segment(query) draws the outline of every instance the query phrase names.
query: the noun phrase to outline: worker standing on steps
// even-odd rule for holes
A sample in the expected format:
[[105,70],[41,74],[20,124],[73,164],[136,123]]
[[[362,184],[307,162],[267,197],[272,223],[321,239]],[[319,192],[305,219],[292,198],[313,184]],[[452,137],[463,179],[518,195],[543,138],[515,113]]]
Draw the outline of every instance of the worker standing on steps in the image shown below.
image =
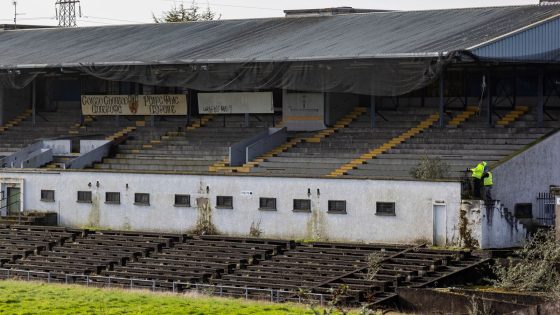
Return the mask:
[[493,184],[493,177],[491,171],[486,171],[483,176],[484,192],[484,198],[485,202],[487,205],[491,205],[492,201],[492,196],[491,192]]
[[476,198],[481,199],[482,179],[484,174],[485,174],[487,166],[487,162],[484,161],[480,163],[474,168],[471,168],[470,171],[472,172],[473,186],[473,198]]

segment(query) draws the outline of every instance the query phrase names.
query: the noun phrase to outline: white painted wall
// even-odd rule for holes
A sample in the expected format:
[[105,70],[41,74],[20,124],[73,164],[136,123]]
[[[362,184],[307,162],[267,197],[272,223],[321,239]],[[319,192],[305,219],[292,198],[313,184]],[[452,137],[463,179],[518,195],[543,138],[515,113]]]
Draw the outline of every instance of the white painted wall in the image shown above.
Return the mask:
[[492,170],[494,185],[492,191],[493,197],[499,200],[513,213],[515,203],[532,203],[535,210],[537,206],[536,199],[538,192],[548,192],[551,185],[560,185],[560,132],[557,132],[524,152],[516,156]]
[[[449,243],[457,239],[458,214],[460,207],[460,182],[387,181],[331,179],[280,178],[239,176],[205,176],[84,172],[63,171],[59,172],[0,172],[0,177],[25,178],[24,204],[25,210],[52,211],[59,213],[59,224],[76,227],[95,226],[106,228],[177,232],[187,232],[195,226],[198,214],[197,208],[178,208],[173,205],[175,194],[190,194],[193,207],[197,197],[208,197],[213,209],[213,222],[220,232],[229,235],[248,235],[252,222],[260,222],[263,237],[302,239],[318,239],[336,241],[358,241],[396,243],[408,243],[421,240],[431,241],[433,236],[432,211],[434,202],[444,202],[447,207],[447,239]],[[396,216],[391,217],[375,215],[375,203],[379,202],[396,202]],[[347,214],[327,214],[328,200],[347,200]],[[296,213],[292,211],[294,199],[312,199],[312,213]],[[216,195],[233,196],[234,210],[215,209]],[[259,211],[259,197],[277,197],[277,211]],[[134,193],[150,193],[151,206],[134,206]],[[76,203],[77,191],[93,191],[93,204]],[[121,192],[121,205],[105,204],[105,192]],[[49,203],[40,201],[40,189],[55,190],[55,203]],[[308,188],[312,194],[308,198]],[[208,185],[209,194],[205,193]]]
[[[468,234],[477,241],[480,248],[484,249],[518,247],[524,244],[528,234],[527,229],[521,223],[505,210],[503,206],[498,202],[494,205],[489,207],[485,207],[484,202],[479,200],[464,200],[461,207],[464,212],[464,220],[466,220],[466,231],[462,234]],[[464,239],[465,235],[460,235],[461,238],[459,244],[464,247]]]

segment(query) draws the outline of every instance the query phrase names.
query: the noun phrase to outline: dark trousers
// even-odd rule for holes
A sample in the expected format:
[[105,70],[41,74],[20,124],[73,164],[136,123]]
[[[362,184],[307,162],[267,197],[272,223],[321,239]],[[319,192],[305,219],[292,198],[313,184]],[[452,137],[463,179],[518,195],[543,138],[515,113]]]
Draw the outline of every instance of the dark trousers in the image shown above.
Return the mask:
[[482,187],[482,180],[477,178],[472,177],[473,183],[473,198],[476,199],[482,199],[482,195],[481,191]]
[[492,202],[492,195],[491,190],[492,192],[492,186],[484,186],[484,190],[485,194],[484,199],[487,204],[491,204]]

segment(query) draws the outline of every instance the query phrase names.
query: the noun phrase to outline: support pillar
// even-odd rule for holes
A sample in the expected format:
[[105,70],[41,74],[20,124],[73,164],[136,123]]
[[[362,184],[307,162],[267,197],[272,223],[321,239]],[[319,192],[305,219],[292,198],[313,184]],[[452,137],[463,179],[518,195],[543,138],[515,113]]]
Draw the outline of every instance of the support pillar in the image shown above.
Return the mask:
[[445,112],[445,98],[444,94],[445,88],[445,71],[442,71],[439,82],[439,95],[440,99],[439,104],[439,113],[440,117],[439,126],[441,128],[443,128],[445,124],[445,116],[444,118]]
[[245,113],[245,118],[244,116],[245,122],[244,120],[244,125],[246,128],[250,127],[250,115],[249,113]]
[[34,128],[36,125],[36,78],[35,78],[32,83],[32,124]]
[[194,94],[192,89],[187,89],[188,96],[187,107],[187,124],[185,125],[189,126],[191,121],[192,113],[192,107],[194,103]]
[[373,95],[371,95],[370,98],[370,104],[371,122],[371,127],[372,129],[376,127],[376,105],[377,97]]
[[492,94],[492,88],[490,75],[486,75],[486,85],[488,98],[487,96],[487,121],[489,126],[493,126],[493,119],[492,115],[493,113]]
[[542,127],[544,124],[544,73],[543,69],[539,69],[538,76],[538,94],[537,115],[537,121],[538,127]]

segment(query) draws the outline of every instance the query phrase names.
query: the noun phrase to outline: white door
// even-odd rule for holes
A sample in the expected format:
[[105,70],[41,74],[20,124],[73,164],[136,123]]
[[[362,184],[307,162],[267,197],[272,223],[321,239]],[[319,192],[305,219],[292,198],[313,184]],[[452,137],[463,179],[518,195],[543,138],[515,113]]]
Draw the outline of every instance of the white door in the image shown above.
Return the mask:
[[434,204],[433,207],[433,244],[437,246],[446,246],[446,205],[440,204]]

